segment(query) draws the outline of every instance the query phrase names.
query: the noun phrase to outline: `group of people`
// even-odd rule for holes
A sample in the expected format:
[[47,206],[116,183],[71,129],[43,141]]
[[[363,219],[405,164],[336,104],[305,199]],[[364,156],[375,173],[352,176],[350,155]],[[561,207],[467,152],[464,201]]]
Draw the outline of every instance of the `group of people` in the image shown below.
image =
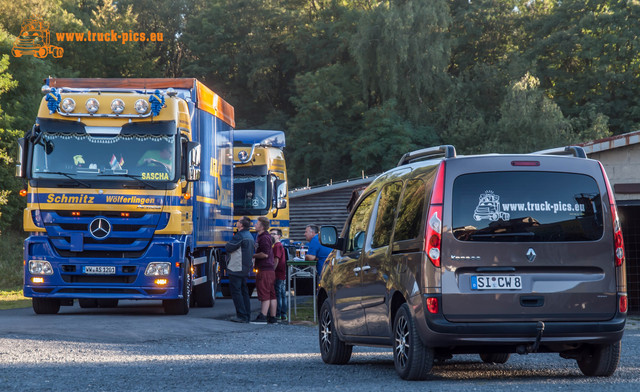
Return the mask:
[[[250,218],[245,216],[239,219],[236,223],[237,232],[225,247],[228,256],[227,261],[227,273],[229,280],[230,292],[237,314],[229,320],[240,323],[271,324],[281,321],[287,321],[287,314],[288,306],[286,294],[286,252],[281,242],[282,232],[279,228],[270,228],[269,218],[259,217],[255,223],[256,239],[250,232],[252,222]],[[306,260],[317,261],[318,274],[322,269],[324,261],[330,253],[330,249],[321,245],[318,238],[318,227],[314,225],[308,225],[305,231],[305,237],[309,242]],[[250,298],[247,285],[247,278],[254,266],[257,271],[256,276],[256,287],[259,300],[261,304],[260,311],[255,318],[251,320]]]

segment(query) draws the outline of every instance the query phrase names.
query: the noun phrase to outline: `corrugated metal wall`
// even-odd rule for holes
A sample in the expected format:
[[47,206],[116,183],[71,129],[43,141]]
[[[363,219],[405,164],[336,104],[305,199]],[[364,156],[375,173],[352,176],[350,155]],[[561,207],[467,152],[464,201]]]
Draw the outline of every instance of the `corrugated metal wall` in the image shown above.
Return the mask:
[[332,225],[337,227],[341,231],[348,216],[347,206],[351,197],[353,190],[367,185],[373,181],[374,177],[310,189],[294,190],[289,193],[290,206],[290,240],[295,242],[299,241],[306,242],[304,235],[305,228],[309,224],[315,224],[319,226],[326,225]]

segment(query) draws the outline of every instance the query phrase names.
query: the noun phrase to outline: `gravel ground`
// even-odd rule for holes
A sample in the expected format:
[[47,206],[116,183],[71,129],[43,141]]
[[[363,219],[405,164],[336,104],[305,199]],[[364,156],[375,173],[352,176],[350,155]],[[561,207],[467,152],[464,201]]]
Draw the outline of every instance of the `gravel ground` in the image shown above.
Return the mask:
[[[28,328],[22,334],[20,325],[0,328],[0,391],[163,391],[186,390],[210,391],[217,390],[306,390],[376,391],[412,387],[420,390],[493,391],[565,390],[634,391],[640,387],[640,328],[638,320],[631,320],[623,340],[622,362],[612,378],[583,378],[574,361],[562,359],[556,354],[513,355],[506,365],[490,365],[482,363],[477,356],[461,355],[434,367],[432,380],[418,383],[408,383],[396,377],[390,349],[382,349],[357,347],[349,364],[342,366],[324,365],[318,353],[316,327],[296,325],[258,325],[236,324],[192,311],[189,317],[143,316],[118,316],[98,314],[62,315],[49,317],[33,316],[26,311],[14,317],[23,317],[26,323],[35,322],[46,327],[37,333]],[[129,335],[122,342],[114,335],[79,335],[74,332],[75,320],[107,323],[119,317],[128,317],[145,327],[147,322],[152,334]],[[52,327],[57,332],[52,337],[46,325],[61,319],[69,326],[66,334]],[[0,317],[17,314],[0,311]],[[163,334],[164,326],[172,331]]]

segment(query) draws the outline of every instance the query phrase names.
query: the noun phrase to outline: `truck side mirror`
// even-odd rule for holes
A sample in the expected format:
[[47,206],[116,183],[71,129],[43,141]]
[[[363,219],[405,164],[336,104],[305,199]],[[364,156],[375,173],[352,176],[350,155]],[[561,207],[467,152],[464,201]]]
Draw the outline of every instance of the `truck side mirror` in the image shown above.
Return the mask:
[[344,238],[338,237],[338,232],[336,226],[321,226],[320,231],[319,240],[321,245],[334,249],[337,249],[343,251],[344,245]]
[[16,168],[15,176],[21,178],[26,178],[26,168],[25,166],[27,161],[26,156],[26,149],[24,148],[25,142],[25,138],[19,138],[18,141],[18,152]]
[[276,200],[276,208],[281,209],[286,208],[287,204],[286,198],[287,194],[287,183],[285,180],[281,180],[277,179],[275,183],[276,193],[275,202]]
[[200,143],[191,141],[187,143],[187,152],[186,167],[186,171],[185,175],[187,181],[196,181],[200,179],[200,169],[196,166],[200,166],[201,160],[201,147]]

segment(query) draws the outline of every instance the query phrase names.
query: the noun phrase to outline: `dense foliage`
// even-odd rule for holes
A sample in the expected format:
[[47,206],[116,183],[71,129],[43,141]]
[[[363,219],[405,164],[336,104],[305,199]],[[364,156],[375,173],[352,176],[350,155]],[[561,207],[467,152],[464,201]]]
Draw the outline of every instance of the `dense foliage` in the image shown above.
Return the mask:
[[[404,152],[440,143],[455,144],[459,152],[525,152],[637,130],[640,119],[640,23],[639,0],[429,0],[152,0],[16,1],[0,0],[0,106],[0,169],[2,213],[0,229],[20,222],[20,200],[14,195],[21,184],[12,178],[16,137],[31,126],[41,94],[39,88],[44,77],[198,77],[235,106],[238,128],[285,129],[287,136],[287,156],[292,185],[315,184],[379,172],[393,166]],[[65,49],[63,58],[10,57],[10,50],[22,22],[35,14],[50,22],[52,32],[162,31],[163,42],[98,43],[72,42],[57,43]]]

